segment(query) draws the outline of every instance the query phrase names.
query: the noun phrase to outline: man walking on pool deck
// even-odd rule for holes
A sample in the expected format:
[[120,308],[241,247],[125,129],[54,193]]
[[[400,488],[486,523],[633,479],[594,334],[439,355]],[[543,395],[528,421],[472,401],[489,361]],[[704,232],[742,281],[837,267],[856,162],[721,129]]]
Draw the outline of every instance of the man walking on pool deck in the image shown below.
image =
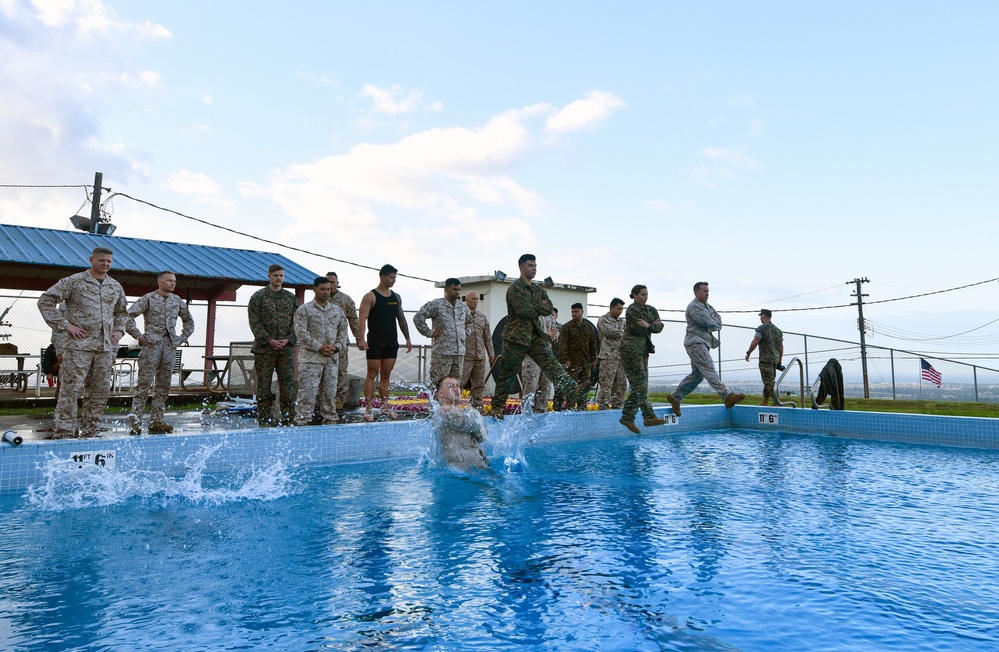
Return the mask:
[[584,401],[590,387],[589,382],[578,384],[568,375],[557,360],[548,344],[552,339],[542,328],[538,317],[552,314],[552,304],[545,289],[534,284],[533,280],[537,273],[536,257],[532,254],[524,254],[519,258],[520,277],[511,284],[506,293],[508,314],[502,337],[503,345],[497,389],[490,406],[489,416],[502,419],[506,402],[525,357],[530,356],[573,404]]
[[272,374],[277,370],[280,399],[281,425],[291,425],[294,414],[295,387],[295,348],[297,341],[294,329],[294,317],[298,304],[295,294],[283,289],[284,269],[279,263],[268,266],[268,286],[254,293],[248,303],[249,326],[254,336],[254,343],[252,349],[256,379],[256,393],[258,417],[258,425],[265,427],[276,425],[273,416],[273,395],[271,391]]
[[[362,297],[359,311],[358,350],[366,351],[367,371],[364,384],[365,404],[364,421],[374,421],[372,410],[375,376],[379,377],[379,393],[383,414],[395,420],[399,416],[388,407],[388,395],[391,373],[396,361],[399,347],[397,325],[402,331],[406,341],[407,353],[413,351],[407,323],[402,306],[401,297],[391,289],[396,282],[398,269],[386,263],[379,271],[379,285]],[[368,333],[365,339],[366,326]]]
[[[154,383],[150,422],[148,430],[149,434],[165,434],[173,432],[173,427],[167,424],[164,419],[165,403],[169,395],[170,383],[176,358],[177,347],[185,343],[194,332],[195,324],[186,302],[174,293],[177,278],[172,272],[164,271],[157,276],[158,289],[142,296],[128,308],[127,332],[139,342],[141,349],[138,361],[139,372],[129,418],[131,435],[141,434],[142,420],[147,398]],[[139,331],[134,318],[143,315],[143,331]],[[176,325],[178,318],[183,322],[181,335],[176,335]]]
[[692,372],[681,381],[676,390],[667,396],[675,416],[681,416],[680,402],[699,385],[702,380],[707,380],[710,386],[722,396],[726,408],[730,408],[745,399],[745,394],[731,392],[722,382],[716,371],[709,351],[719,345],[719,340],[716,334],[722,327],[720,316],[707,302],[709,295],[709,286],[707,282],[696,282],[693,287],[695,297],[686,308],[685,315],[687,325],[685,338],[683,343],[691,362]]
[[763,397],[760,405],[765,407],[768,403],[768,399],[772,399],[775,406],[779,405],[777,398],[774,394],[774,388],[776,377],[776,371],[781,368],[783,353],[783,340],[782,331],[771,323],[772,313],[769,309],[762,309],[759,314],[761,326],[756,329],[754,337],[744,359],[748,362],[754,349],[759,345],[759,368],[763,385]]
[[[126,296],[119,282],[108,276],[114,255],[109,248],[96,247],[90,257],[91,269],[61,279],[40,297],[37,304],[42,317],[53,331],[66,334],[60,376],[60,392],[55,410],[53,439],[72,437],[77,433],[77,398],[83,394],[83,412],[79,427],[79,437],[96,437],[100,431],[100,423],[109,398],[111,370],[120,339],[124,334],[128,317]],[[67,307],[65,313],[58,307],[63,301]]]
[[[470,309],[460,300],[461,290],[460,280],[456,278],[448,278],[445,282],[444,297],[432,300],[423,305],[413,318],[413,322],[419,332],[432,340],[430,368],[429,376],[431,386],[435,392],[444,378],[450,376],[460,379],[462,375],[467,339],[472,327]],[[432,327],[427,325],[427,318],[431,319]]]

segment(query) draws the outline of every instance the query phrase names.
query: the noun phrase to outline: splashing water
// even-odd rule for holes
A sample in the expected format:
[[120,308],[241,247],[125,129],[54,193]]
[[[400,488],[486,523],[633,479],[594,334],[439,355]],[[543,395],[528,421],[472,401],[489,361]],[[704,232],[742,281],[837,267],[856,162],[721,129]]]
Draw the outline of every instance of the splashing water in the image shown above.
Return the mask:
[[200,504],[216,505],[247,500],[270,501],[290,495],[298,489],[285,463],[281,460],[265,468],[248,467],[227,476],[213,476],[209,485],[204,476],[206,465],[211,456],[225,444],[219,444],[201,447],[187,458],[185,465],[187,470],[183,477],[176,478],[159,471],[123,471],[92,466],[80,469],[73,461],[51,457],[44,466],[42,483],[28,488],[27,497],[31,506],[48,511],[60,511],[117,505],[132,499],[181,499]]

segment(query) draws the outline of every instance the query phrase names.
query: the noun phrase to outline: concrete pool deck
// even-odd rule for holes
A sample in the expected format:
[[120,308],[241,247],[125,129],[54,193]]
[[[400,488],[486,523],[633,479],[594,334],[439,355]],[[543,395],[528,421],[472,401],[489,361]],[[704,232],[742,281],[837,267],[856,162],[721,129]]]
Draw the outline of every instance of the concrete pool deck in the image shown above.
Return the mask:
[[[240,414],[217,417],[191,413],[169,418],[179,428],[172,435],[128,437],[121,414],[108,418],[111,429],[100,438],[49,440],[26,437],[20,447],[0,442],[0,493],[20,493],[40,482],[54,461],[70,472],[92,467],[113,468],[120,472],[145,471],[181,476],[195,465],[203,465],[204,473],[220,473],[281,463],[289,466],[340,464],[406,458],[416,459],[426,454],[431,445],[431,422],[427,419],[349,423],[343,425],[261,429]],[[657,407],[656,413],[667,418],[667,425],[642,429],[645,436],[660,436],[674,433],[738,429],[995,450],[999,448],[999,419],[739,406],[727,411],[722,405],[685,406],[682,418],[673,418],[666,407]],[[488,418],[488,443],[517,438],[528,446],[635,436],[619,424],[617,410],[516,415],[499,422]]]

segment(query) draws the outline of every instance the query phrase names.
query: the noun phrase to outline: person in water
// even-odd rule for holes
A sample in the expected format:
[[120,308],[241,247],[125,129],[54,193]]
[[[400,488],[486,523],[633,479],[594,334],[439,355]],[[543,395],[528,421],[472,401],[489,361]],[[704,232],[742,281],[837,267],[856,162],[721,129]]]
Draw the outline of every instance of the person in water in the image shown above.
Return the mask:
[[480,414],[476,410],[464,409],[459,402],[461,391],[458,379],[453,376],[446,376],[441,381],[437,394],[439,406],[436,412],[442,450],[447,463],[464,470],[489,468],[489,461],[481,445],[486,435],[486,429]]

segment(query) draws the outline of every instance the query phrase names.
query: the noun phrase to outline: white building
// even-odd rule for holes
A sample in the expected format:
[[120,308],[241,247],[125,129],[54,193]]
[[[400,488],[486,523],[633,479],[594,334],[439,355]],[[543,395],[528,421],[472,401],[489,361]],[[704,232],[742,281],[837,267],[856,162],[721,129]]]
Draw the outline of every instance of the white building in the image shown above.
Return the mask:
[[[501,320],[507,316],[506,293],[508,288],[517,277],[508,277],[500,271],[492,275],[460,277],[462,285],[462,298],[470,291],[476,291],[480,297],[479,310],[485,314],[494,330]],[[584,318],[587,314],[588,293],[596,292],[596,288],[584,286],[550,282],[546,283],[534,280],[539,284],[544,286],[549,296],[559,313],[559,322],[563,324],[569,320],[571,305],[578,302],[584,306]],[[444,288],[444,282],[437,282],[436,287]]]

